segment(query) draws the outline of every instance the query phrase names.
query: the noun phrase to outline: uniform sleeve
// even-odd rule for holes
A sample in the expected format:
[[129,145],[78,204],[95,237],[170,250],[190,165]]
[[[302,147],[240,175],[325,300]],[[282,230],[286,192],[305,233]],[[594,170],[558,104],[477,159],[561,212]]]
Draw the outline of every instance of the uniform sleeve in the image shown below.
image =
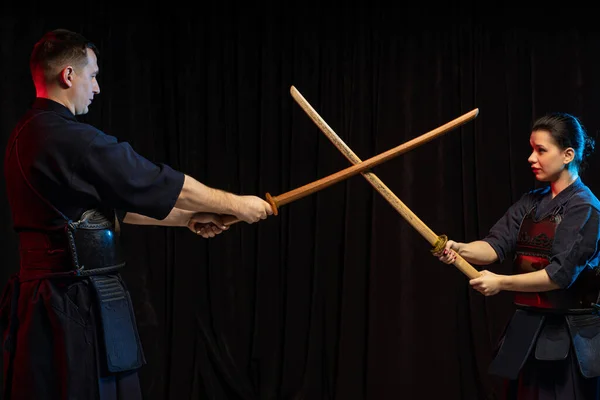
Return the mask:
[[600,231],[600,220],[598,210],[587,203],[568,208],[556,230],[550,262],[545,268],[550,278],[562,288],[569,288],[584,268],[598,258],[598,243]]
[[99,133],[90,144],[87,152],[82,160],[81,177],[88,185],[88,191],[93,191],[102,203],[119,210],[124,218],[125,212],[133,212],[160,220],[168,216],[175,204],[183,186],[184,174],[165,164],[152,162],[135,152],[127,142],[118,142],[115,137]]
[[505,213],[494,225],[483,240],[489,244],[494,250],[498,257],[498,262],[502,263],[507,257],[515,252],[518,233],[523,218],[533,204],[529,194],[525,194],[505,212]]

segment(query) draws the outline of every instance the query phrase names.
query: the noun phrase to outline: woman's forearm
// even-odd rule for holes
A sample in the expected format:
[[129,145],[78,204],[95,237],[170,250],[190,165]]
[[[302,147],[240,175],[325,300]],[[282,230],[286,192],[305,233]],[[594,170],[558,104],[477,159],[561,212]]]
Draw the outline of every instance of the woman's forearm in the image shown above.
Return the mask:
[[510,275],[503,275],[500,279],[500,290],[524,292],[541,292],[559,289],[561,287],[552,280],[544,269],[529,273]]
[[473,242],[465,243],[456,242],[452,246],[452,250],[454,250],[463,258],[470,263],[478,265],[487,265],[497,261],[498,257],[494,249],[487,242],[478,240]]

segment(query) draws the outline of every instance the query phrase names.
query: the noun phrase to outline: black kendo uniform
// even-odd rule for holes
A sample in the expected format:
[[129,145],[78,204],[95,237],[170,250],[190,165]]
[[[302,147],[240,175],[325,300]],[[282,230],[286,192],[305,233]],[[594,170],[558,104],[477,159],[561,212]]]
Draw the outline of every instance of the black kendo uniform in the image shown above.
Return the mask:
[[557,290],[535,293],[515,292],[515,312],[503,334],[489,369],[489,373],[506,378],[507,398],[563,399],[599,399],[600,353],[600,318],[597,307],[600,284],[598,275],[600,228],[600,202],[579,178],[553,198],[549,187],[534,190],[521,197],[494,226],[484,240],[494,248],[501,263],[508,254],[514,254],[514,273],[525,273],[545,269],[551,279],[561,287]]
[[20,268],[5,288],[0,306],[0,321],[3,334],[5,399],[141,399],[137,369],[145,363],[128,291],[118,272],[126,263],[119,245],[119,225],[128,211],[163,220],[173,208],[183,186],[184,175],[166,165],[154,163],[137,154],[126,142],[120,142],[90,125],[79,122],[66,107],[48,99],[37,98],[30,109],[18,123],[7,144],[4,167],[7,191],[15,229],[19,236]]

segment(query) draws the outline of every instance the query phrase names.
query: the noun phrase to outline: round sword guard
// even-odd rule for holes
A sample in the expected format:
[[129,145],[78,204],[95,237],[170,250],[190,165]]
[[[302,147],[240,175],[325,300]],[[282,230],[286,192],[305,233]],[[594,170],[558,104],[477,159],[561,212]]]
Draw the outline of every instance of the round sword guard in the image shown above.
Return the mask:
[[439,235],[431,250],[430,250],[432,254],[438,253],[443,250],[448,240],[448,239],[447,235]]
[[273,211],[273,215],[278,215],[278,211],[277,202],[275,198],[273,197],[268,193],[266,193],[266,197],[267,201],[271,206]]

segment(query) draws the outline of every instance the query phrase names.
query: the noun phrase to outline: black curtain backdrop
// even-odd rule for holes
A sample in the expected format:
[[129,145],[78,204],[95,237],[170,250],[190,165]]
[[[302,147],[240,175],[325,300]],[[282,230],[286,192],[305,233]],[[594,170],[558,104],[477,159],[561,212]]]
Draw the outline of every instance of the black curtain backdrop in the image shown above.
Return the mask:
[[[600,126],[600,32],[594,31],[593,10],[554,9],[552,15],[504,9],[448,11],[425,5],[412,8],[328,7],[310,3],[243,6],[227,2],[186,7],[173,3],[132,9],[99,3],[62,5],[48,11],[32,4],[19,12],[5,8],[0,15],[0,137],[4,141],[35,95],[27,63],[32,46],[48,29],[65,28],[81,32],[100,47],[100,94],[83,120],[128,143],[152,161],[164,162],[210,186],[242,194],[279,195],[351,166],[289,94],[292,84],[360,158],[367,159],[425,133],[477,107],[477,119],[371,170],[433,231],[459,241],[479,240],[524,192],[537,186],[528,166],[530,126],[534,119],[549,111],[566,111],[580,117],[594,139]],[[182,228],[123,226],[129,264],[123,273],[131,290],[148,364],[140,371],[145,399],[377,400],[398,399],[496,399],[502,384],[486,372],[496,341],[512,312],[510,292],[487,298],[469,288],[467,277],[456,268],[441,263],[429,253],[431,246],[362,176],[357,175],[280,208],[279,214],[253,225],[240,223],[216,238],[205,240]],[[0,284],[18,269],[17,244],[3,183],[0,187],[0,225],[2,262]],[[594,192],[600,193],[598,154],[581,176]],[[509,264],[488,266],[494,272],[511,273]]]

